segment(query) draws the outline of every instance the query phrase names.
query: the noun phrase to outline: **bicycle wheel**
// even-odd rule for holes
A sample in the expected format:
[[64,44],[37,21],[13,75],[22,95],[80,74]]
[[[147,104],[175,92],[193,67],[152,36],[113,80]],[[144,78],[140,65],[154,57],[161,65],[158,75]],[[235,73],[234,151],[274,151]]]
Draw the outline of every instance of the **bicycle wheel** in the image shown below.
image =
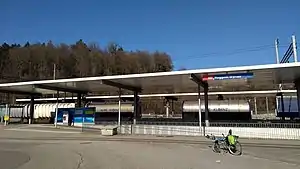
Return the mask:
[[213,152],[218,153],[222,152],[221,151],[220,146],[218,142],[214,142],[213,147],[212,145]]
[[242,146],[241,145],[237,140],[235,145],[229,145],[228,148],[229,152],[233,155],[241,155],[242,153]]

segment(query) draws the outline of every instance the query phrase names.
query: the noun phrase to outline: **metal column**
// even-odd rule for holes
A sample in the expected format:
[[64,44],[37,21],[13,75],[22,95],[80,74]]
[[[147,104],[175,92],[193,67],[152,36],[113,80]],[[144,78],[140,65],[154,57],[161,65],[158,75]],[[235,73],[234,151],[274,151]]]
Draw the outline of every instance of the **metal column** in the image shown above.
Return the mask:
[[59,96],[59,91],[57,91],[57,93],[56,98],[57,96],[56,103],[55,116],[55,129],[57,127],[58,115],[58,108],[59,98],[58,100]]
[[275,46],[276,60],[277,64],[280,64],[279,53],[278,48],[279,42],[278,37],[275,41]]
[[296,40],[295,35],[293,35],[292,38],[293,51],[294,57],[294,61],[297,62],[297,53]]
[[[285,111],[284,100],[283,95],[281,92],[280,95],[281,101],[280,99],[281,102],[281,106],[282,112],[284,115]],[[283,120],[285,120],[285,117],[282,117]]]
[[121,131],[121,98],[122,100],[121,95],[121,88],[119,88],[119,99],[118,103],[119,101],[118,110],[118,127],[120,133]]
[[257,101],[255,96],[254,98],[254,104],[255,114],[257,115],[258,114],[257,109]]
[[204,95],[205,109],[205,126],[208,127],[209,125],[209,117],[208,112],[209,114],[208,103],[208,85],[205,85],[204,88]]
[[166,107],[165,105],[166,109],[166,117],[169,118],[169,112],[170,104],[168,98],[166,101]]
[[199,121],[199,129],[201,134],[202,123],[201,125],[202,122],[201,111],[201,98],[200,94],[201,90],[200,91],[200,86],[198,83],[198,111],[199,119],[198,117]]
[[35,96],[31,95],[30,108],[30,115],[29,124],[32,124],[33,123],[34,115],[34,97]]
[[78,93],[77,98],[77,107],[81,107],[82,95],[81,93]]
[[298,79],[295,83],[296,88],[297,92],[297,98],[298,108],[299,118],[300,116],[300,79]]
[[266,108],[267,114],[269,114],[269,110],[268,97],[266,97]]
[[133,124],[136,124],[137,117],[138,117],[140,112],[139,111],[139,99],[138,92],[136,91],[134,91],[134,115]]
[[5,127],[8,123],[8,122],[5,118],[5,116],[9,116],[9,104],[6,104],[5,115],[3,118],[5,119],[3,119],[4,121],[4,125]]
[[[199,113],[198,111],[199,117],[199,129],[201,134],[202,121],[202,117],[201,106],[200,87],[203,87],[204,89],[204,93],[207,93],[205,94],[204,95],[205,104],[204,102],[205,115],[206,117],[205,116],[205,121],[206,125],[210,125],[207,123],[209,123],[208,118],[208,84],[207,82],[202,80],[202,78],[195,75],[196,74],[191,74],[190,76],[190,80],[194,81],[197,85],[198,89],[198,105]],[[205,136],[205,130],[204,128],[204,133],[203,133]]]

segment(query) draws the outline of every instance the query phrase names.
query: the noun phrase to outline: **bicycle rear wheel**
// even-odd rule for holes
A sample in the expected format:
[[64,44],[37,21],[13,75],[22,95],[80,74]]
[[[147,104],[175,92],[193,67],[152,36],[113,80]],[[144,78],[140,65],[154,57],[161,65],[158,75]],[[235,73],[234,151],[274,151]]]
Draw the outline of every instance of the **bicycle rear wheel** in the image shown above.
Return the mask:
[[213,152],[218,153],[222,152],[221,151],[220,146],[218,142],[214,142],[213,147],[212,145]]
[[237,140],[235,145],[229,145],[228,148],[229,152],[233,155],[241,155],[242,153],[242,146],[241,145]]

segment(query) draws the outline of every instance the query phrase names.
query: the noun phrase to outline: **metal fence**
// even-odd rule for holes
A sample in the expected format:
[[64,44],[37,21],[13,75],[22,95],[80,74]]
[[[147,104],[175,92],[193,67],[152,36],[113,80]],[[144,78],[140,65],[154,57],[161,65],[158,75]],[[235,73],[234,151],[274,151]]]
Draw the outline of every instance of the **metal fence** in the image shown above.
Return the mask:
[[[123,122],[119,129],[119,133],[124,134],[152,135],[156,135],[191,136],[201,136],[208,135],[212,134],[216,136],[222,136],[222,133],[226,135],[230,129],[232,130],[234,135],[238,135],[242,138],[247,138],[270,139],[300,139],[300,123],[235,123],[215,122],[211,122],[209,126],[204,126],[204,122],[202,127],[199,127],[199,123],[195,122],[153,122],[139,121],[134,125],[129,122]],[[83,131],[101,131],[101,127],[106,126],[117,126],[117,122],[105,122],[94,125],[85,125],[81,126],[84,127]],[[91,128],[98,128],[95,130]]]
[[[139,124],[132,127],[133,131],[130,132],[133,134],[141,134],[164,135],[174,135],[197,136],[201,136],[208,135],[212,134],[218,136],[222,136],[222,133],[226,135],[230,129],[233,131],[233,134],[238,135],[243,138],[249,138],[272,139],[300,139],[300,124],[269,124],[247,123],[211,123],[209,127],[205,127],[193,126],[189,124],[187,125],[182,124],[180,125],[163,125]],[[124,131],[129,131],[125,129]]]
[[[260,128],[299,128],[300,130],[300,123],[281,123],[277,122],[277,123],[265,121],[265,122],[260,121],[262,122],[249,123],[251,122],[211,122],[209,123],[209,127],[241,127]],[[150,125],[175,126],[199,126],[199,122],[175,122],[157,121],[153,121],[155,122],[149,121],[137,121],[136,125]],[[200,125],[205,126],[205,124],[203,121]]]

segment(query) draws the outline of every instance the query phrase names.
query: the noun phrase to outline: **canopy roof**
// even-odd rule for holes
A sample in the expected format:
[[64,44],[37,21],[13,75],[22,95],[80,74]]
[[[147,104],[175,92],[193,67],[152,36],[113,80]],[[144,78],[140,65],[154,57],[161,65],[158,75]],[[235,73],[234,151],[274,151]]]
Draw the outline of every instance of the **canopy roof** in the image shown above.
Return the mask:
[[[240,96],[238,95],[257,97],[262,97],[275,96],[278,92],[278,90],[269,90],[267,91],[246,91],[226,92],[208,92],[208,95],[219,95]],[[172,93],[168,94],[151,94],[139,95],[139,97],[144,98],[148,98],[157,97],[161,98],[172,97],[176,97],[193,96],[197,96],[198,94],[199,93]],[[87,100],[92,99],[101,99],[105,100],[108,99],[117,99],[120,97],[117,95],[100,95],[98,96],[87,96],[86,98]],[[295,90],[281,90],[284,96],[289,96],[293,97],[295,96],[297,91]],[[40,98],[34,100],[36,101],[57,101],[57,100],[57,98],[51,97],[53,98]],[[78,98],[75,96],[73,97],[60,97],[58,100],[74,100]],[[16,102],[30,102],[30,99],[16,99]],[[135,96],[133,95],[121,95],[121,98],[132,98]],[[204,93],[203,92],[199,94],[203,97]]]
[[153,73],[135,74],[110,76],[90,77],[65,79],[32,81],[0,84],[0,91],[9,93],[28,94],[54,94],[57,90],[65,92],[80,93],[102,92],[109,91],[117,88],[121,88],[129,90],[142,90],[162,88],[172,88],[173,92],[192,92],[186,89],[196,89],[197,86],[195,82],[191,80],[191,76],[195,76],[203,81],[207,81],[210,91],[218,92],[219,91],[225,92],[251,90],[276,90],[279,83],[286,84],[293,84],[295,80],[300,78],[300,63],[296,62],[294,63],[274,64],[234,67],[218,68],[202,69],[178,71]]

